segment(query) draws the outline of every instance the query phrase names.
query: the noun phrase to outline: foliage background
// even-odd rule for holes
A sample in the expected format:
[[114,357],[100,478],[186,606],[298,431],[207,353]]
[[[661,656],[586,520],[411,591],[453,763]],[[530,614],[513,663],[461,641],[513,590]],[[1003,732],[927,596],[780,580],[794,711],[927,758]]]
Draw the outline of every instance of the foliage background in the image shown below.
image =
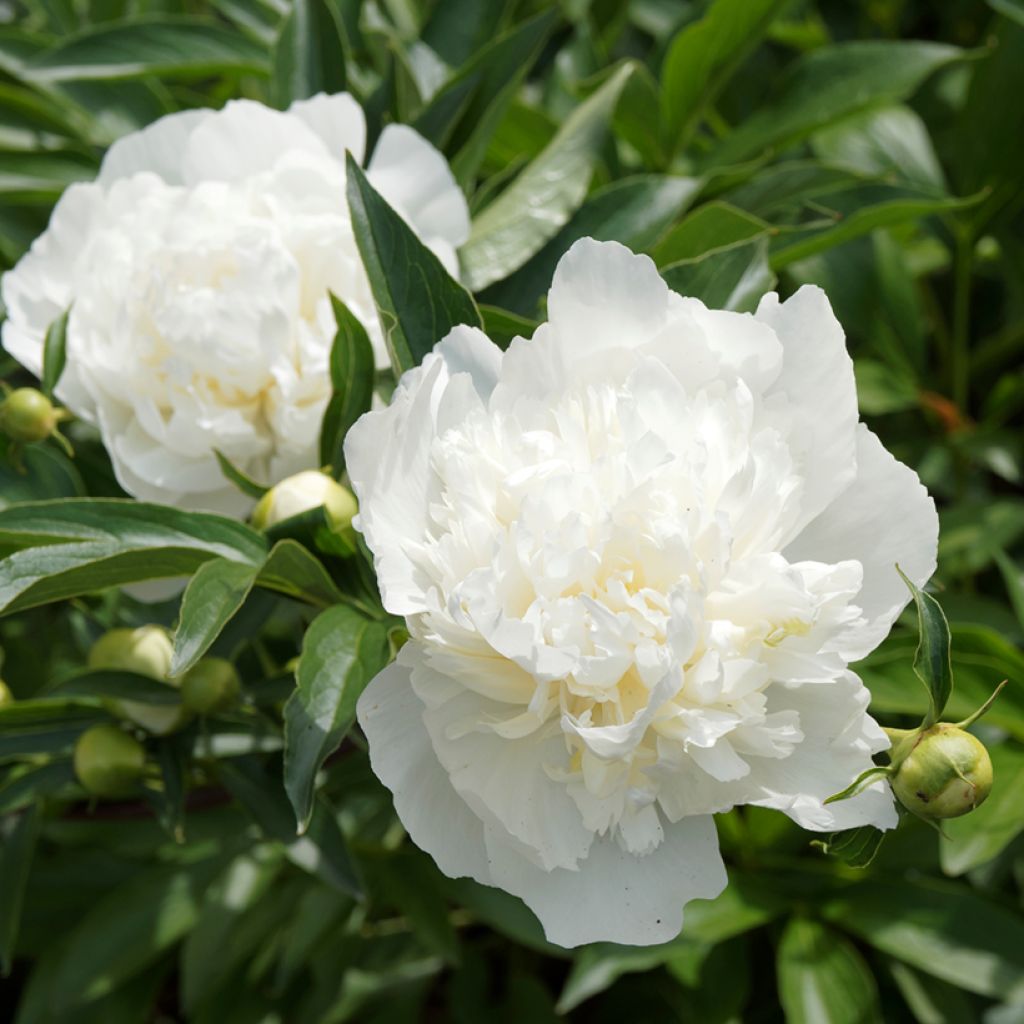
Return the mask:
[[[463,252],[464,273],[496,338],[530,330],[557,256],[580,234],[617,239],[652,254],[674,288],[743,310],[775,282],[784,293],[809,280],[825,287],[850,337],[863,415],[896,455],[916,468],[941,506],[942,531],[936,589],[953,626],[954,718],[973,710],[1004,676],[1011,683],[978,731],[992,749],[998,781],[987,805],[939,834],[908,820],[865,870],[826,856],[780,814],[747,808],[719,818],[732,884],[719,901],[691,906],[681,938],[650,950],[598,945],[570,953],[546,945],[531,914],[506,894],[446,878],[404,838],[354,731],[320,772],[313,828],[299,840],[281,781],[282,704],[294,687],[290,668],[316,609],[273,590],[254,590],[214,647],[242,670],[247,702],[236,712],[149,744],[157,780],[143,801],[89,805],[67,760],[76,735],[108,712],[88,691],[58,685],[82,670],[89,645],[108,626],[177,621],[178,602],[150,608],[112,591],[17,611],[0,621],[5,678],[19,701],[0,711],[0,955],[9,974],[0,984],[0,1019],[32,1024],[474,1021],[916,1022],[1024,1022],[1024,579],[1021,410],[1024,405],[1024,5],[1017,0],[793,0],[562,0],[375,0],[6,0],[0,13],[0,262],[10,267],[41,229],[64,186],[92,176],[108,143],[168,111],[249,96],[284,107],[292,98],[347,87],[366,105],[372,138],[389,119],[411,122],[446,152],[475,212],[474,234]],[[0,462],[0,542],[10,548],[19,501],[120,494],[98,441],[77,425],[74,463],[49,444],[28,451],[26,475]],[[928,698],[910,672],[916,634],[906,621],[861,669],[885,724],[912,725]],[[313,546],[337,588],[373,601],[360,561]],[[0,369],[9,382],[29,382],[9,360]]]

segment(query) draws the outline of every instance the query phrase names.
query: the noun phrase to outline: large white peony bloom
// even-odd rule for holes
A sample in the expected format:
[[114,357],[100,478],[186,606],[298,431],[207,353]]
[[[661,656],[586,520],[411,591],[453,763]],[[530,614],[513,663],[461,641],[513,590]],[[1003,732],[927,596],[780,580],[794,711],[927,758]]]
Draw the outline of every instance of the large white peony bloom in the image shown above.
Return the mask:
[[[230,102],[222,111],[198,110],[168,116],[112,145],[95,182],[70,186],[56,206],[49,227],[1,284],[7,314],[2,345],[34,374],[41,371],[43,342],[48,325],[73,302],[67,337],[67,365],[58,393],[72,411],[98,425],[122,486],[139,499],[241,514],[252,502],[226,481],[212,452],[216,447],[256,479],[272,482],[318,464],[317,438],[330,387],[328,360],[335,327],[328,291],[342,299],[367,327],[382,366],[388,361],[369,286],[356,246],[345,200],[345,150],[363,160],[366,130],[362,110],[348,94],[298,101],[283,113],[246,100]],[[369,163],[368,178],[453,273],[457,270],[455,249],[468,235],[468,209],[443,157],[411,128],[386,126]]]
[[848,802],[825,806],[822,799],[847,786],[888,742],[867,711],[869,693],[847,666],[880,643],[908,598],[894,564],[922,584],[934,569],[938,518],[916,474],[895,460],[858,420],[853,374],[841,330],[822,291],[805,287],[785,303],[768,294],[755,316],[716,311],[669,291],[649,260],[615,244],[584,239],[561,260],[549,296],[549,323],[503,353],[476,329],[457,327],[400,385],[389,408],[366,415],[350,432],[345,454],[361,508],[357,522],[373,552],[386,607],[406,619],[412,640],[363,693],[358,709],[375,772],[389,786],[409,835],[451,876],[467,875],[520,896],[538,915],[549,939],[566,947],[599,939],[646,945],[678,934],[686,900],[715,897],[726,883],[711,815],[742,803],[777,808],[810,830],[896,824],[892,796],[882,782]]

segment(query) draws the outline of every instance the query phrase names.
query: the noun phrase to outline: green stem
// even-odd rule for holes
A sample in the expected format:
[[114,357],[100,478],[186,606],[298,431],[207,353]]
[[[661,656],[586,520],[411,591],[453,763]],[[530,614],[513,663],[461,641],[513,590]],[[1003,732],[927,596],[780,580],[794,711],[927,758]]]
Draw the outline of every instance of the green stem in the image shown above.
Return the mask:
[[956,243],[954,257],[954,281],[951,359],[952,397],[957,407],[966,415],[968,411],[970,375],[970,297],[974,244],[973,234],[969,226],[961,224],[956,227]]

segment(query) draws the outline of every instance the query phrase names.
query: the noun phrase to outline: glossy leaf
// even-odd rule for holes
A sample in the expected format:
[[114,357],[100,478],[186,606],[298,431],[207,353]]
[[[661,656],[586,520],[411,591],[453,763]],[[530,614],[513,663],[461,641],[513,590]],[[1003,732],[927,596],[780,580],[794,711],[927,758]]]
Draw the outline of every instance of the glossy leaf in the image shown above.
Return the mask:
[[261,567],[223,558],[206,561],[194,574],[183,594],[178,624],[174,634],[174,649],[170,676],[180,676],[197,663],[210,648],[232,617],[240,610],[256,580]]
[[423,245],[403,219],[387,204],[368,182],[363,172],[349,154],[347,161],[347,196],[358,248],[366,268],[396,376],[418,365],[426,354],[455,326],[461,324],[480,326],[480,318],[473,299],[463,287],[450,276],[435,255]]
[[337,587],[320,560],[298,541],[287,538],[276,543],[259,572],[256,582],[260,586],[319,607],[324,607],[349,599]]
[[470,237],[461,250],[464,278],[474,292],[503,278],[521,266],[554,236],[584,199],[619,96],[633,68],[627,63],[614,72],[602,86],[571,114],[548,145],[516,178],[513,182],[474,219]]
[[774,286],[776,278],[769,265],[767,239],[760,239],[712,252],[693,260],[682,261],[663,268],[661,274],[670,288],[682,295],[698,298],[711,308],[726,309],[748,312],[755,309],[761,297]]
[[66,332],[70,310],[63,313],[49,326],[44,341],[41,391],[51,398],[65,366],[66,356]]
[[7,825],[7,829],[0,830],[0,975],[5,977],[10,973],[24,900],[26,887],[40,824],[40,810],[38,805],[31,805]]
[[297,688],[285,707],[285,786],[301,829],[308,825],[312,811],[316,775],[325,760],[338,746],[355,717],[356,700],[387,659],[387,625],[371,620],[348,606],[338,606],[323,612],[308,629],[296,673]]
[[777,954],[777,969],[779,993],[787,1024],[869,1024],[878,1017],[876,984],[869,968],[852,944],[829,928],[815,921],[797,916],[791,919],[783,932]]
[[320,461],[323,466],[330,466],[336,479],[344,472],[344,456],[343,443],[348,430],[362,414],[369,410],[372,401],[375,368],[373,349],[365,328],[340,299],[332,296],[332,306],[337,327],[331,351],[330,367],[332,394],[324,414],[320,437]]
[[915,586],[901,571],[900,573],[913,596],[918,615],[919,641],[913,664],[914,672],[925,686],[930,698],[930,708],[924,723],[926,727],[939,721],[953,690],[953,679],[950,652],[950,637],[949,626],[941,607],[935,599]]
[[275,94],[279,105],[285,109],[292,101],[306,99],[322,92],[329,94],[344,91],[346,83],[343,43],[343,32],[333,0],[292,0],[290,9],[280,27],[273,54],[273,74]]

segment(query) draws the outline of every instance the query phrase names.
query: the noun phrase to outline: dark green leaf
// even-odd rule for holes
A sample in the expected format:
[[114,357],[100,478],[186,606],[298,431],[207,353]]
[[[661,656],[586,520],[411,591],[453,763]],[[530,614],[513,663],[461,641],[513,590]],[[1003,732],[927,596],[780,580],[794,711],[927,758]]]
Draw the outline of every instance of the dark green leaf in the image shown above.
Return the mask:
[[863,826],[833,833],[826,840],[815,842],[826,854],[837,857],[852,868],[866,868],[875,859],[886,833],[872,826]]
[[41,380],[41,389],[48,397],[52,397],[65,365],[66,355],[66,332],[70,310],[66,310],[49,326],[44,340],[43,361]]
[[223,475],[243,493],[252,498],[259,499],[270,489],[267,485],[261,484],[240,471],[220,450],[213,449]]
[[393,366],[398,375],[419,364],[427,353],[455,326],[461,324],[480,326],[480,317],[472,298],[460,284],[451,278],[436,256],[423,245],[403,219],[374,190],[350,154],[347,159],[347,194],[358,248],[365,264]]
[[652,256],[660,267],[683,261],[698,259],[715,252],[749,242],[772,233],[772,226],[760,218],[722,201],[715,201],[702,205],[688,215],[665,236],[652,250]]
[[837,120],[869,108],[899,101],[911,95],[930,74],[963,56],[963,51],[945,44],[914,41],[871,40],[840,43],[814,51],[799,58],[783,78],[773,98],[747,119],[714,150],[711,159],[717,165],[736,164],[770,147],[788,145]]
[[243,605],[260,572],[260,567],[224,558],[210,559],[199,567],[188,584],[182,598],[179,620],[174,636],[174,649],[170,675],[179,677],[203,657],[228,623]]
[[39,828],[40,809],[38,805],[32,805],[25,810],[0,833],[1,842],[0,849],[0,973],[5,977],[10,973],[20,922],[25,892]]
[[79,673],[62,681],[50,690],[50,695],[57,698],[72,697],[84,697],[100,699],[123,699],[146,704],[172,706],[180,703],[180,697],[175,687],[151,677],[128,671],[101,669]]
[[292,0],[291,7],[281,26],[274,50],[274,89],[279,106],[286,107],[293,101],[309,98],[321,92],[331,94],[344,91],[346,84],[343,42],[344,34],[334,0]]
[[332,467],[334,478],[339,478],[344,470],[344,456],[343,443],[348,430],[362,414],[369,410],[372,401],[375,369],[373,349],[365,328],[341,301],[332,295],[331,299],[337,328],[331,350],[330,369],[333,392],[324,415],[320,437],[320,465]]
[[188,575],[211,558],[221,557],[253,565],[260,564],[265,556],[265,540],[245,525],[223,517],[116,499],[87,499],[25,504],[0,510],[0,544],[16,551],[0,563],[0,610],[10,612],[140,580]]
[[707,107],[714,102],[719,91],[761,39],[772,21],[784,6],[783,0],[715,0],[702,19],[683,28],[669,45],[662,68],[661,118],[669,152],[677,152],[686,145]]
[[388,659],[387,624],[369,619],[348,606],[337,606],[322,613],[307,630],[296,674],[297,688],[285,707],[285,786],[301,828],[307,825],[312,809],[316,774],[325,760],[338,746],[354,720],[356,703],[363,690]]
[[913,596],[918,613],[919,641],[913,664],[914,672],[925,686],[930,698],[930,708],[924,723],[926,727],[939,721],[953,690],[953,679],[950,652],[950,633],[947,621],[941,607],[935,599],[918,588],[900,571],[901,575]]
[[545,245],[568,220],[584,199],[619,96],[632,70],[632,65],[625,64],[571,114],[548,145],[517,177],[513,182],[474,219],[471,235],[461,252],[465,281],[475,291],[503,278],[521,266]]
[[277,542],[271,551],[256,580],[257,585],[316,606],[325,607],[349,599],[337,587],[319,559],[296,540],[287,538]]
[[178,17],[148,17],[96,26],[64,40],[25,63],[24,74],[34,81],[49,83],[95,79],[116,80],[150,75],[199,77],[226,72],[268,73],[266,51],[244,37],[205,19]]
[[889,880],[876,879],[860,883],[827,898],[822,907],[824,916],[838,927],[851,932],[884,953],[967,990],[995,998],[1020,999],[1024,994],[1024,924],[1016,913],[958,885],[904,878]]
[[788,923],[780,941],[777,956],[777,970],[780,999],[788,1024],[870,1024],[878,1018],[877,988],[870,970],[859,953],[848,941],[820,923],[801,917],[794,917]]
[[0,787],[0,816],[6,815],[30,806],[41,805],[46,798],[60,793],[75,783],[75,775],[70,761],[56,761],[39,766],[13,772]]
[[664,268],[660,272],[670,288],[682,295],[701,299],[709,308],[751,311],[756,307],[761,297],[774,286],[776,279],[769,265],[767,239],[761,238],[753,241],[710,253],[695,260],[683,261]]

